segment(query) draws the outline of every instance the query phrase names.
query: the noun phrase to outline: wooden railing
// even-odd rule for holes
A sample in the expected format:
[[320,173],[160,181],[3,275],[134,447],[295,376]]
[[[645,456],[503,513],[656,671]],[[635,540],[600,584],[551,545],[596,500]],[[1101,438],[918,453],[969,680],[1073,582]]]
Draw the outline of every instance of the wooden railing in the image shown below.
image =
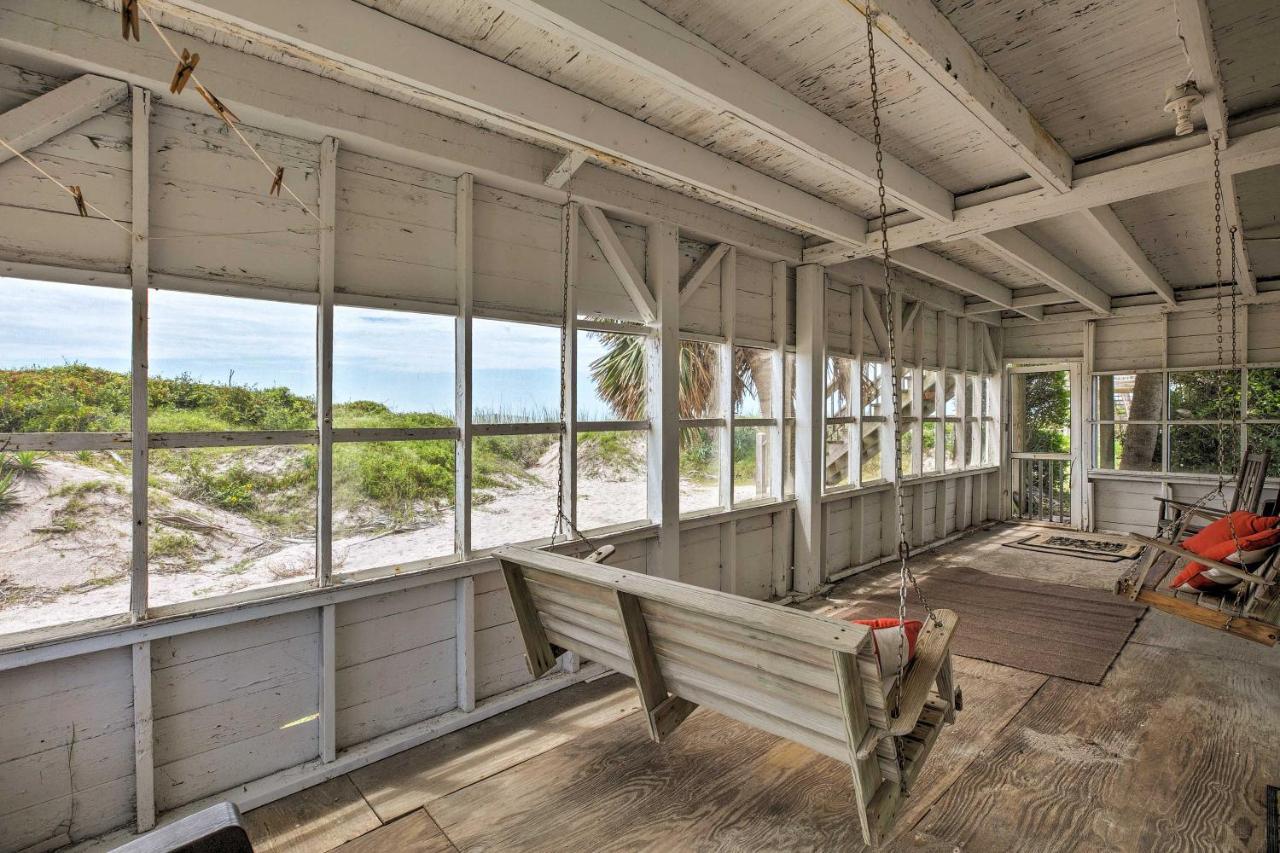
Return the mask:
[[1038,456],[1015,459],[1019,474],[1015,496],[1015,510],[1020,518],[1066,524],[1071,524],[1071,459],[1067,457],[1056,457]]

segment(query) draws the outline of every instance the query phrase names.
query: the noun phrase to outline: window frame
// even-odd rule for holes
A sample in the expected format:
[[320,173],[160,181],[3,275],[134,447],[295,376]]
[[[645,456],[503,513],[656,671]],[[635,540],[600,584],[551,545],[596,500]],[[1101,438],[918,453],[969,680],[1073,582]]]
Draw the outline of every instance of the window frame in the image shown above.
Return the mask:
[[[1236,437],[1239,449],[1248,448],[1251,427],[1280,425],[1280,416],[1273,417],[1251,416],[1249,412],[1249,373],[1258,370],[1280,370],[1280,363],[1260,363],[1220,367],[1216,365],[1094,371],[1091,375],[1088,419],[1090,448],[1089,475],[1179,478],[1203,478],[1216,476],[1215,472],[1175,471],[1172,465],[1173,428],[1189,426],[1230,426],[1235,423],[1238,430]],[[1172,413],[1170,384],[1174,376],[1180,373],[1211,373],[1220,370],[1227,372],[1236,371],[1240,385],[1239,402],[1235,420],[1227,419],[1174,418]],[[1109,376],[1136,376],[1140,374],[1157,374],[1161,376],[1162,388],[1160,419],[1125,420],[1099,417],[1099,379]],[[1098,463],[1099,426],[1126,426],[1130,424],[1153,425],[1160,429],[1161,450],[1159,467],[1152,470],[1136,470],[1100,467]],[[1230,468],[1226,473],[1231,476],[1239,462],[1238,452],[1229,461]]]

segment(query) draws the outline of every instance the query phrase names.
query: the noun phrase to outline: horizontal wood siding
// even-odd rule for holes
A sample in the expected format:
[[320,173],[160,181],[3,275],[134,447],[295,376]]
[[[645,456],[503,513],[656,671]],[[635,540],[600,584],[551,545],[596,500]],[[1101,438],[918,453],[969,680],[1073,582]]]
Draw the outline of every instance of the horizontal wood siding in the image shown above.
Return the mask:
[[455,253],[455,180],[435,173],[339,149],[336,182],[336,208],[335,288],[337,292],[431,301],[449,305],[456,304]]
[[159,640],[152,644],[156,804],[162,812],[314,758],[318,754],[319,624],[318,611],[310,610]]
[[127,647],[0,673],[0,851],[49,850],[126,825],[132,820],[135,796],[131,652]]
[[[317,291],[319,257],[318,221],[304,213],[290,197],[269,195],[272,177],[218,118],[157,103],[151,121],[151,215],[150,270],[155,277],[170,275],[310,292]],[[318,208],[319,144],[243,125],[242,130],[268,161],[284,166],[286,184],[315,212]],[[305,233],[275,233],[233,237],[194,236],[299,229]]]
[[1054,321],[1047,318],[1044,322],[1022,321],[1010,321],[1003,329],[1003,355],[1006,362],[1021,359],[1071,358],[1080,359],[1083,353],[1084,325],[1082,320]]
[[436,716],[457,706],[454,583],[444,582],[342,604],[336,607],[336,665],[335,696],[337,745],[340,749]]

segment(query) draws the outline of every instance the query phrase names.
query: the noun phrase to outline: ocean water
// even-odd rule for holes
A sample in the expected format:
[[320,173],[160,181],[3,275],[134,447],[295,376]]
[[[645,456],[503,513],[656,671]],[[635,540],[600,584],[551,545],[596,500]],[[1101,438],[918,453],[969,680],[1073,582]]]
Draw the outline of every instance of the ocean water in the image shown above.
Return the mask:
[[[311,306],[152,290],[149,302],[149,364],[152,377],[173,377],[186,374],[199,381],[266,387],[285,387],[304,396],[316,395],[315,308]],[[430,411],[452,415],[454,404],[454,320],[448,317],[347,307],[335,309],[334,401],[373,400],[400,412]],[[75,362],[120,372],[130,370],[131,305],[128,290],[0,278],[0,369],[52,366]],[[553,417],[559,410],[559,330],[551,327],[477,319],[473,328],[473,394],[475,411]],[[584,419],[609,419],[610,413],[590,378],[590,364],[604,352],[593,335],[581,336],[578,376],[579,412]]]

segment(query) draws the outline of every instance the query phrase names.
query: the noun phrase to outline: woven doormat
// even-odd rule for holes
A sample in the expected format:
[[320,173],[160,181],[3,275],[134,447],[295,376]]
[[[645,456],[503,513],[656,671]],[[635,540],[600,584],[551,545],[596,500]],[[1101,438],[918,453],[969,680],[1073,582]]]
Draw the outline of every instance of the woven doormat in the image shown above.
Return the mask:
[[1117,562],[1136,558],[1142,553],[1143,546],[1075,533],[1037,533],[1023,539],[1010,543],[1002,543],[1006,547],[1045,553],[1057,553],[1090,560],[1105,562]]

